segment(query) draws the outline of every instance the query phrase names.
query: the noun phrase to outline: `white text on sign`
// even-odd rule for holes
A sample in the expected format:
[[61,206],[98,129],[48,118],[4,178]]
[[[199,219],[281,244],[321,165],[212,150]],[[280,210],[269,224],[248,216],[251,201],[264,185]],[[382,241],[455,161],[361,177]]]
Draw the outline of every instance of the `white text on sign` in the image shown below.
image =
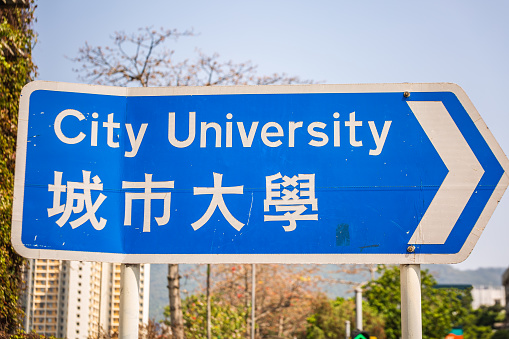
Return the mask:
[[[264,145],[274,148],[284,146],[283,140],[287,141],[286,146],[291,148],[295,147],[295,138],[300,137],[306,137],[307,144],[314,147],[322,147],[331,143],[334,147],[341,147],[340,139],[341,133],[348,133],[350,146],[357,147],[364,146],[363,140],[359,138],[358,130],[369,127],[371,137],[369,155],[376,156],[381,154],[388,136],[392,121],[383,121],[383,125],[374,121],[367,121],[367,125],[361,120],[357,120],[355,112],[348,113],[348,120],[343,121],[345,127],[341,128],[340,114],[336,111],[332,116],[332,124],[318,121],[312,122],[305,126],[303,121],[289,121],[287,125],[272,121],[266,122],[262,125],[259,121],[253,121],[250,126],[246,126],[243,121],[237,121],[234,129],[233,113],[227,113],[225,124],[203,121],[199,122],[199,142],[200,148],[212,147],[219,148],[224,147],[228,148],[233,147],[234,130],[240,137],[242,147],[247,148],[251,147],[259,130],[259,137]],[[84,114],[74,109],[67,109],[57,114],[54,125],[54,131],[59,140],[66,144],[78,144],[82,142],[89,142],[91,146],[98,146],[98,137],[100,133],[106,133],[106,144],[111,148],[119,148],[119,131],[121,124],[115,121],[114,113],[107,114],[107,120],[99,124],[99,114],[95,112],[91,114],[90,128],[81,128],[77,135],[72,135],[61,126],[64,119],[77,119],[76,123],[80,128],[86,119]],[[175,112],[170,112],[168,120],[168,140],[172,146],[179,148],[185,148],[193,144],[197,138],[196,112],[189,112],[187,138],[180,140],[177,137]],[[131,150],[125,152],[124,157],[135,157],[141,147],[143,139],[148,129],[148,123],[142,123],[136,134],[131,123],[126,123],[125,126]]]

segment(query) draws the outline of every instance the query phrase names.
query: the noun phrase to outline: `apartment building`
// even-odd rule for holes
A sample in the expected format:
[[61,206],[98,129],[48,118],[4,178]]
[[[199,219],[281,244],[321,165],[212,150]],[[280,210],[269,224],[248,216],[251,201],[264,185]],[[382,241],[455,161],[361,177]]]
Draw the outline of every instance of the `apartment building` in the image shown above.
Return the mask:
[[[112,334],[118,333],[120,306],[120,264],[89,262],[49,260],[43,259],[30,259],[26,275],[27,288],[23,300],[25,308],[25,330],[29,331],[34,330],[41,334],[63,338],[80,338],[97,337],[100,331],[106,331]],[[140,322],[148,323],[149,305],[150,264],[141,265],[140,280]]]
[[473,309],[477,309],[481,306],[489,306],[500,305],[504,307],[506,306],[505,290],[504,286],[495,286],[497,287],[489,286],[477,286],[472,289],[472,296],[473,300],[472,305]]

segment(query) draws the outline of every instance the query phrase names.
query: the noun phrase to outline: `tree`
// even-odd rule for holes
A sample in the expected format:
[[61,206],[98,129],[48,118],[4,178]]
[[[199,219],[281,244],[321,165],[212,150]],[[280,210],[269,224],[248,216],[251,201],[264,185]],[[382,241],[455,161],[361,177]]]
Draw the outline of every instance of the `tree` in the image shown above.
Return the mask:
[[140,86],[144,87],[165,86],[194,86],[239,85],[299,84],[312,82],[295,77],[277,73],[267,76],[258,76],[257,67],[249,61],[238,63],[231,61],[222,61],[217,53],[210,55],[198,51],[194,59],[176,60],[175,55],[175,50],[168,49],[165,44],[169,40],[176,40],[182,37],[189,37],[195,34],[190,30],[182,32],[176,30],[144,28],[139,28],[138,33],[130,34],[120,31],[113,34],[111,47],[91,46],[87,43],[79,49],[78,57],[71,59],[80,66],[73,70],[79,74],[80,79],[90,83],[123,86]]
[[[317,266],[311,265],[257,264],[256,269],[256,290],[255,311],[256,335],[260,338],[285,338],[302,337],[306,332],[306,319],[312,312],[312,304],[318,295],[317,289],[320,279],[317,273]],[[252,284],[251,286],[252,265],[232,265],[215,265],[213,277],[214,284],[211,288],[213,296],[219,300],[240,309],[250,309],[245,314],[246,332],[250,329],[251,298]]]
[[492,338],[493,333],[496,323],[503,323],[505,319],[505,309],[500,305],[487,306],[483,305],[477,309],[472,311],[472,312],[465,321],[466,325],[464,328],[464,334],[465,338],[488,339]]
[[503,330],[500,330],[494,333],[492,337],[491,335],[491,339],[509,339],[509,330],[505,330],[507,329]]
[[[436,281],[425,269],[421,274],[422,314],[423,338],[444,338],[454,326],[462,326],[465,328],[469,325],[469,321],[472,310],[471,307],[472,298],[469,290],[461,290],[454,288],[434,288]],[[388,339],[395,339],[401,337],[401,314],[400,307],[401,303],[400,284],[400,272],[398,267],[383,268],[383,275],[368,284],[365,292],[365,296],[370,306],[376,309],[385,318],[385,331]]]
[[499,304],[497,304],[490,306],[482,305],[477,309],[473,311],[475,318],[475,324],[479,326],[487,326],[493,328],[496,323],[500,323],[504,322],[505,318],[505,311],[504,307]]
[[175,264],[168,264],[168,284],[169,296],[170,324],[173,336],[178,339],[184,338],[184,323],[183,319],[181,302],[180,289],[180,283],[179,266]]
[[34,17],[33,13],[34,7],[32,1],[27,7],[21,8],[0,6],[0,81],[2,88],[0,98],[0,149],[2,153],[0,160],[0,331],[12,334],[20,326],[23,313],[18,304],[22,281],[22,266],[25,260],[15,252],[11,244],[11,226],[16,145],[19,99],[22,87],[34,77],[36,68],[32,61],[31,54],[35,38],[35,34],[32,28]]
[[[306,338],[311,339],[332,339],[344,337],[346,332],[345,321],[349,320],[351,324],[355,324],[355,317],[356,313],[354,300],[346,300],[342,298],[338,298],[334,300],[330,300],[322,296],[313,303],[313,314],[307,318],[308,325],[307,329]],[[373,308],[365,302],[363,304],[363,329],[372,336],[376,336],[379,339],[385,338],[383,317]]]
[[[194,60],[186,59],[178,61],[174,59],[175,51],[167,48],[165,44],[168,40],[175,40],[181,37],[189,37],[195,34],[191,31],[178,32],[178,30],[139,28],[138,33],[128,34],[121,32],[115,32],[112,37],[112,47],[91,46],[87,43],[80,49],[76,58],[70,59],[80,65],[76,70],[81,79],[89,83],[123,86],[140,86],[144,87],[159,86],[201,86],[224,85],[257,85],[280,84],[311,83],[311,81],[302,81],[297,77],[290,77],[285,74],[275,74],[268,76],[258,76],[256,67],[250,62],[236,63],[232,61],[221,61],[218,54],[207,55],[199,51]],[[180,296],[178,266],[170,264],[168,268],[168,285],[170,302],[172,334],[177,338],[184,338]]]
[[[211,334],[211,338],[243,338],[246,331],[245,315],[247,310],[243,306],[237,307],[224,302],[215,297],[211,297],[211,323],[212,321]],[[187,338],[202,339],[207,339],[207,328],[206,324],[207,316],[207,299],[205,295],[193,295],[186,298],[183,303],[183,312],[185,332]],[[166,307],[164,315],[167,319],[170,316],[169,307]]]

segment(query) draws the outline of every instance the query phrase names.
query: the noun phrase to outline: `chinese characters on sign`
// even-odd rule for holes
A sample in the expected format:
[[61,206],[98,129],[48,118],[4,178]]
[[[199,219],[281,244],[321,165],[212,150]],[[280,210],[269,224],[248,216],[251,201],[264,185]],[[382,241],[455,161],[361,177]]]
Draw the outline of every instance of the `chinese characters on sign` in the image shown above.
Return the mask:
[[223,194],[243,194],[243,186],[229,187],[222,187],[222,174],[214,173],[214,187],[210,188],[200,187],[194,187],[194,195],[212,194],[212,199],[210,204],[204,215],[197,221],[192,224],[193,229],[196,230],[203,226],[210,218],[217,206],[231,226],[233,226],[239,232],[244,225],[236,219],[232,215],[227,208],[223,198]]
[[[83,170],[83,182],[67,182],[67,185],[62,185],[62,172],[54,171],[54,185],[48,185],[48,191],[53,193],[53,207],[48,209],[48,217],[59,214],[63,215],[55,222],[61,227],[68,221],[72,213],[81,213],[85,207],[87,212],[82,216],[75,220],[70,222],[72,229],[77,228],[89,220],[96,230],[102,230],[105,226],[108,220],[101,218],[98,222],[95,214],[106,198],[101,192],[98,198],[93,204],[91,198],[91,191],[94,190],[102,191],[103,185],[98,175],[93,177],[93,183],[90,182],[90,178],[91,172]],[[66,204],[61,205],[61,194],[66,192]],[[75,190],[81,190],[81,193],[76,192]]]
[[[278,173],[266,177],[266,198],[264,202],[264,221],[286,221],[290,224],[282,226],[286,232],[295,231],[298,220],[318,220],[318,214],[304,214],[310,205],[311,211],[318,211],[318,201],[315,195],[315,174],[300,174],[289,177]],[[54,171],[54,183],[48,185],[48,192],[53,192],[53,206],[47,209],[49,218],[62,213],[56,224],[62,228],[69,220],[72,214],[81,214],[85,208],[86,213],[69,223],[73,229],[78,227],[89,221],[96,230],[101,230],[106,226],[107,220],[96,216],[101,205],[108,197],[101,192],[93,203],[91,191],[103,191],[103,185],[100,178],[96,174],[90,183],[91,172],[83,170],[83,182],[75,182],[69,181],[62,185],[63,172]],[[126,190],[125,195],[124,226],[132,226],[133,200],[143,200],[143,232],[150,232],[152,200],[163,200],[163,209],[161,217],[154,217],[158,226],[167,225],[170,220],[171,190],[175,187],[175,181],[152,181],[152,174],[145,173],[145,181],[141,182],[122,181],[122,188]],[[223,197],[224,194],[244,194],[244,186],[222,187],[223,174],[213,173],[214,182],[213,187],[194,187],[192,195],[212,195],[210,203],[207,209],[199,219],[191,224],[192,228],[196,231],[206,224],[218,208],[228,223],[239,232],[245,225],[234,217],[228,209]],[[270,206],[274,206],[276,214],[271,214]],[[61,204],[62,194],[65,194],[65,204]],[[164,192],[153,192],[152,189],[164,189]]]
[[[314,174],[300,174],[291,178],[277,174],[266,177],[266,198],[264,201],[264,211],[268,212],[271,205],[275,206],[276,212],[285,212],[287,213],[276,215],[264,215],[264,221],[288,221],[290,225],[283,226],[284,230],[288,232],[296,229],[296,220],[318,220],[318,214],[303,214],[307,209],[306,205],[311,205],[313,212],[318,210],[317,200],[315,197],[315,178]],[[288,190],[292,186],[293,190]]]
[[143,189],[144,193],[137,193],[127,192],[125,195],[125,210],[124,225],[129,226],[131,225],[132,204],[132,200],[140,199],[144,200],[144,213],[143,232],[150,232],[151,208],[151,200],[156,199],[163,199],[164,203],[164,213],[162,217],[156,217],[155,220],[159,226],[167,224],[170,218],[170,204],[171,194],[170,192],[162,193],[153,193],[151,188],[168,188],[166,189],[174,188],[174,181],[158,182],[152,182],[152,174],[145,174],[145,182],[132,182],[122,181],[122,188],[139,189]]

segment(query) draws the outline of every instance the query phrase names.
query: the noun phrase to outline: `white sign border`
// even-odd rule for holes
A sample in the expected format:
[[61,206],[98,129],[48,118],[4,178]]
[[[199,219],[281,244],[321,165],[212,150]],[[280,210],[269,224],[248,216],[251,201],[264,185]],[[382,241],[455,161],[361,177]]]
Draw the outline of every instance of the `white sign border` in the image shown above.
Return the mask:
[[[42,81],[34,81],[24,87],[21,94],[18,125],[17,154],[15,176],[11,241],[16,251],[23,257],[39,259],[46,259],[92,261],[121,263],[269,263],[306,264],[310,263],[327,264],[442,264],[459,263],[469,256],[509,184],[509,161],[501,148],[464,91],[458,85],[450,83],[398,84],[309,85],[257,86],[178,87],[145,88],[117,87]],[[21,240],[28,130],[29,105],[30,95],[38,90],[121,96],[219,95],[226,94],[275,94],[320,93],[376,93],[405,92],[435,92],[451,92],[455,94],[465,109],[504,170],[505,171],[462,248],[457,254],[423,254],[417,253],[395,254],[226,254],[126,254],[38,249],[26,248]]]

